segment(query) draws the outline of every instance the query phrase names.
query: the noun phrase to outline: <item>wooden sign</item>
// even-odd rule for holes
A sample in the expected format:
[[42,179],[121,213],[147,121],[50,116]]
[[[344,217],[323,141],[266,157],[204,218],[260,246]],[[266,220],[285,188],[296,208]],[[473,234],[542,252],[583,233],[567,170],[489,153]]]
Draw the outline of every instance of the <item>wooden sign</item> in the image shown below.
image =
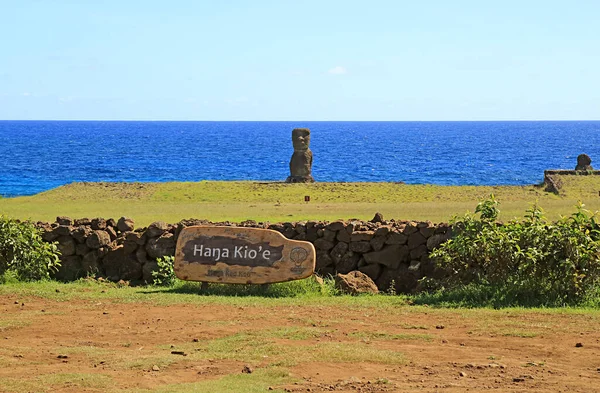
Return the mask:
[[207,226],[184,227],[179,236],[175,256],[174,269],[177,277],[184,280],[219,283],[256,284],[266,284],[306,278],[312,275],[315,268],[316,254],[314,246],[309,242],[287,239],[277,231],[255,228]]

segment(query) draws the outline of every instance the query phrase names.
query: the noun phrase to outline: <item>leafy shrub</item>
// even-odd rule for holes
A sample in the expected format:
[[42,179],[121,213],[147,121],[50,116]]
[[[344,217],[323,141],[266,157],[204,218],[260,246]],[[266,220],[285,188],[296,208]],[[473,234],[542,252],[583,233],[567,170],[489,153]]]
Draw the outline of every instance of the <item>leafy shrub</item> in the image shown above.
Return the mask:
[[37,280],[51,277],[50,273],[57,270],[60,265],[56,244],[44,242],[41,236],[41,231],[31,223],[27,222],[22,222],[2,216],[0,216],[0,275],[4,275],[8,273],[20,280]]
[[502,224],[497,222],[499,202],[493,196],[481,202],[474,211],[479,214],[479,219],[469,214],[451,221],[457,235],[430,254],[438,266],[445,269],[449,275],[441,282],[445,287],[454,289],[471,283],[489,285],[508,295],[518,304],[537,304],[556,305],[581,303],[597,293],[597,287],[600,282],[600,230],[596,217],[579,204],[576,212],[551,224],[544,218],[542,209],[535,205],[529,210],[522,221],[512,221]]
[[153,284],[159,286],[173,286],[177,279],[174,272],[174,256],[166,256],[157,260],[158,270],[152,272],[153,280]]

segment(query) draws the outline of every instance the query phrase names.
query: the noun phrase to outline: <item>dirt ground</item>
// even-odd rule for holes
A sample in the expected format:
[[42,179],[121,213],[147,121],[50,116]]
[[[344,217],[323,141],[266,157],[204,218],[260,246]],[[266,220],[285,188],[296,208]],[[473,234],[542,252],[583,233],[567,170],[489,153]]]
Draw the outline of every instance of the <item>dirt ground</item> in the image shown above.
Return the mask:
[[0,391],[88,392],[152,390],[170,391],[169,385],[214,380],[237,374],[259,374],[262,369],[277,367],[290,375],[282,380],[275,380],[263,390],[302,392],[403,392],[407,391],[453,392],[493,390],[500,392],[600,392],[600,317],[599,313],[510,310],[450,310],[405,306],[394,309],[327,305],[278,305],[182,304],[166,306],[83,300],[64,302],[35,298],[19,298],[15,295],[0,296]]

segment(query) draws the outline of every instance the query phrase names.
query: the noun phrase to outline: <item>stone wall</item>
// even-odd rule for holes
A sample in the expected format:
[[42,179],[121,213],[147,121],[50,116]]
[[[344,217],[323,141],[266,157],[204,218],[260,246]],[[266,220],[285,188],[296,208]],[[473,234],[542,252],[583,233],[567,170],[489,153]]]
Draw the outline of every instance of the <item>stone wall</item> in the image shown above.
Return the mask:
[[570,175],[581,176],[589,176],[600,175],[600,170],[544,170],[544,179],[545,191],[554,193],[559,195],[562,188],[562,182],[560,176]]
[[194,225],[218,225],[252,227],[276,230],[288,238],[308,241],[314,244],[317,252],[316,272],[322,275],[342,273],[358,270],[372,278],[380,290],[388,291],[393,285],[397,293],[408,293],[416,289],[418,279],[424,276],[434,276],[438,273],[429,258],[429,252],[451,237],[451,228],[446,224],[433,224],[429,222],[421,222],[385,220],[378,214],[370,221],[350,220],[346,221],[324,222],[309,221],[271,224],[248,221],[236,224],[228,222],[214,223],[202,220],[184,220],[176,224],[157,222],[142,228],[135,228],[133,220],[123,217],[118,220],[97,218],[73,220],[67,217],[58,217],[55,223],[36,223],[43,231],[44,241],[56,241],[61,252],[62,267],[54,276],[60,280],[68,281],[89,275],[100,277],[113,281],[125,280],[135,284],[152,281],[152,271],[157,270],[157,259],[166,256],[173,256],[178,235],[183,227]]

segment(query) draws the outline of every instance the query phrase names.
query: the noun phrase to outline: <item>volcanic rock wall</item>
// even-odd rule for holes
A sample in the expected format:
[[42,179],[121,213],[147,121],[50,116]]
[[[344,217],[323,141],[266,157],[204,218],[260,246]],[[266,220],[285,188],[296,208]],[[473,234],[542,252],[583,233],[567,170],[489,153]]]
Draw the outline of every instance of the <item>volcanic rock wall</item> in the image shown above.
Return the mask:
[[451,237],[451,228],[446,224],[435,225],[429,222],[395,221],[384,221],[378,213],[372,221],[353,220],[329,222],[294,222],[272,224],[247,221],[238,224],[229,222],[215,223],[202,220],[184,220],[176,224],[168,224],[160,221],[143,228],[135,228],[133,220],[123,217],[118,220],[97,218],[73,220],[67,217],[58,217],[55,223],[36,223],[43,231],[43,240],[50,242],[56,241],[61,254],[62,267],[55,275],[56,279],[67,281],[90,275],[114,281],[124,280],[133,283],[153,282],[152,272],[158,270],[157,259],[166,256],[173,256],[178,235],[184,227],[195,225],[218,225],[251,227],[275,230],[292,239],[309,241],[314,244],[317,252],[316,272],[322,275],[348,272],[358,270],[372,278],[380,290],[388,290],[392,287],[399,293],[407,293],[416,290],[418,278],[436,275],[436,268],[429,258],[429,252]]

